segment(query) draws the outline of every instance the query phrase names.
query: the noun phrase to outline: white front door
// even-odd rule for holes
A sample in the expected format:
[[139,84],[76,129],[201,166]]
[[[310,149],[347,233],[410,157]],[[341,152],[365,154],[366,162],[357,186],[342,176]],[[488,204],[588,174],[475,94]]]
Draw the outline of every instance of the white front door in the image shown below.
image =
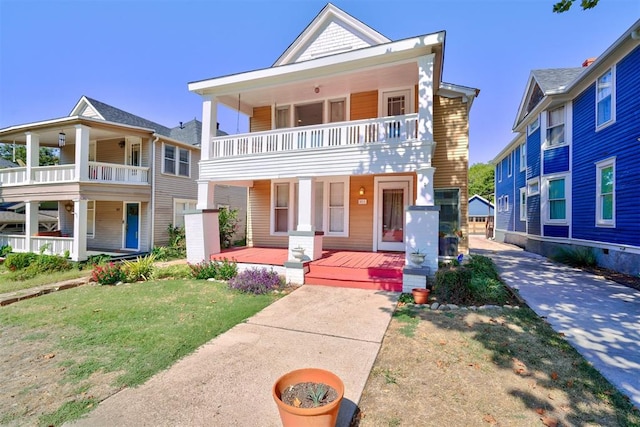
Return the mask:
[[390,251],[405,251],[405,209],[409,203],[409,181],[389,181],[387,182],[379,182],[377,187],[376,228],[377,250]]

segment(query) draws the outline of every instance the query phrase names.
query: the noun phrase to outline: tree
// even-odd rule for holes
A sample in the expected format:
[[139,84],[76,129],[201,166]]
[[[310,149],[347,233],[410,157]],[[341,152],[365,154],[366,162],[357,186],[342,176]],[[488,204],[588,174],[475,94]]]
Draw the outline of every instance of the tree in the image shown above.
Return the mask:
[[[44,147],[40,147],[39,156],[39,166],[45,166],[57,164],[59,160],[59,154],[58,149]],[[0,157],[10,161],[14,161],[13,152],[13,144],[4,143],[0,143]],[[21,160],[26,163],[26,145],[15,145],[15,160]]]
[[[565,12],[569,10],[573,4],[575,0],[561,0],[553,5],[553,13],[561,13]],[[592,9],[598,4],[599,0],[581,0],[581,6],[583,10]]]
[[475,163],[469,169],[469,197],[477,194],[492,202],[494,198],[494,166],[487,163]]

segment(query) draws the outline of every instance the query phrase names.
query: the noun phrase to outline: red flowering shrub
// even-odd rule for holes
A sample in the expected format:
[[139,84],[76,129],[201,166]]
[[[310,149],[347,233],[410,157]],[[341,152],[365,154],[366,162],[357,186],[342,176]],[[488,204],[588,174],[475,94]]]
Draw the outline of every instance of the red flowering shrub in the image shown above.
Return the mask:
[[112,285],[125,280],[126,278],[126,273],[119,264],[115,264],[112,262],[104,266],[95,265],[93,269],[91,276],[91,280],[98,283],[102,285]]

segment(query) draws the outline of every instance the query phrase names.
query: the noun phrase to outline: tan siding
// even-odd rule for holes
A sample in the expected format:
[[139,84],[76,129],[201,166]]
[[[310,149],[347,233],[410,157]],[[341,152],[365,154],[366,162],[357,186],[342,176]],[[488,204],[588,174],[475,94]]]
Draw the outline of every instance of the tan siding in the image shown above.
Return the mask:
[[123,203],[113,201],[96,201],[96,208],[95,225],[96,227],[95,238],[91,239],[87,239],[87,248],[120,250],[122,247],[123,229],[122,225],[123,215]]
[[270,130],[272,129],[271,114],[271,106],[265,106],[263,107],[255,107],[253,110],[253,115],[250,119],[250,132],[257,132]]
[[254,181],[254,186],[249,189],[249,198],[250,210],[248,214],[250,219],[251,227],[251,231],[248,237],[247,245],[258,247],[287,247],[288,243],[288,236],[270,236],[270,206],[271,180]]
[[[436,169],[434,180],[435,188],[460,188],[461,222],[461,228],[465,236],[468,236],[467,216],[468,210],[468,158],[469,136],[467,104],[462,102],[461,98],[452,99],[434,96],[434,138],[437,144],[432,164]],[[468,238],[460,241],[460,252],[468,253]]]
[[[371,251],[373,246],[372,229],[373,231],[373,217],[374,177],[371,175],[363,176],[351,176],[350,181],[349,210],[349,237],[325,237],[323,240],[323,248],[328,249]],[[362,185],[365,189],[365,196],[359,196],[359,189]],[[367,199],[367,205],[358,205],[358,199]]]
[[238,216],[239,222],[237,226],[237,230],[234,234],[233,240],[240,240],[244,238],[246,234],[247,204],[247,188],[243,187],[225,186],[220,185],[215,187],[214,194],[214,202],[216,206],[220,205],[224,205],[228,206],[232,209],[238,210]]
[[119,148],[119,143],[126,138],[120,138],[109,140],[102,140],[97,142],[96,147],[96,161],[101,162],[119,164],[125,164],[125,148]]
[[374,118],[378,117],[378,90],[356,93],[351,94],[350,105],[350,120],[358,120]]

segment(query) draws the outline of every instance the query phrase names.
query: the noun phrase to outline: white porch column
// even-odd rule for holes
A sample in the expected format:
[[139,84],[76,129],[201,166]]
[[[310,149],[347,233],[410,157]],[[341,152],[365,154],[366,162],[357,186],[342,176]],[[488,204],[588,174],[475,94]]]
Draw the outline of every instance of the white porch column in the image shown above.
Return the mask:
[[39,135],[35,133],[31,132],[26,132],[26,180],[29,184],[33,179],[32,168],[39,167]]
[[198,263],[204,261],[209,261],[211,255],[220,253],[219,212],[217,209],[204,209],[200,211],[189,212],[185,212],[184,217],[187,257],[188,263]]
[[38,233],[39,221],[38,217],[39,207],[39,202],[35,201],[26,201],[25,204],[25,247],[28,252],[33,251],[37,253],[40,248],[35,248],[35,251],[33,250],[32,245],[32,236],[34,236]]
[[418,139],[427,142],[433,142],[433,112],[434,84],[434,66],[435,54],[429,54],[418,58],[418,72],[419,76],[418,87]]
[[198,198],[196,208],[204,210],[205,209],[213,209],[217,207],[214,205],[215,183],[207,180],[197,180],[198,190]]
[[289,261],[294,259],[292,248],[304,248],[304,254],[302,261],[315,260],[322,257],[322,247],[323,233],[315,231],[315,177],[298,177],[298,221],[297,230],[289,232]]
[[88,175],[89,147],[90,127],[83,125],[75,125],[76,132],[75,137],[75,179],[81,181],[88,180]]
[[211,156],[211,138],[217,136],[217,101],[211,96],[203,96],[202,132],[201,139],[201,160],[208,160]]
[[73,232],[73,252],[70,258],[74,261],[82,261],[87,259],[87,236],[86,238],[87,230],[87,207],[88,203],[87,200],[79,199],[81,200],[74,200],[74,206],[73,219],[74,223]]
[[426,168],[417,170],[417,197],[415,203],[418,206],[435,206],[434,186],[433,182],[435,170],[433,167]]

